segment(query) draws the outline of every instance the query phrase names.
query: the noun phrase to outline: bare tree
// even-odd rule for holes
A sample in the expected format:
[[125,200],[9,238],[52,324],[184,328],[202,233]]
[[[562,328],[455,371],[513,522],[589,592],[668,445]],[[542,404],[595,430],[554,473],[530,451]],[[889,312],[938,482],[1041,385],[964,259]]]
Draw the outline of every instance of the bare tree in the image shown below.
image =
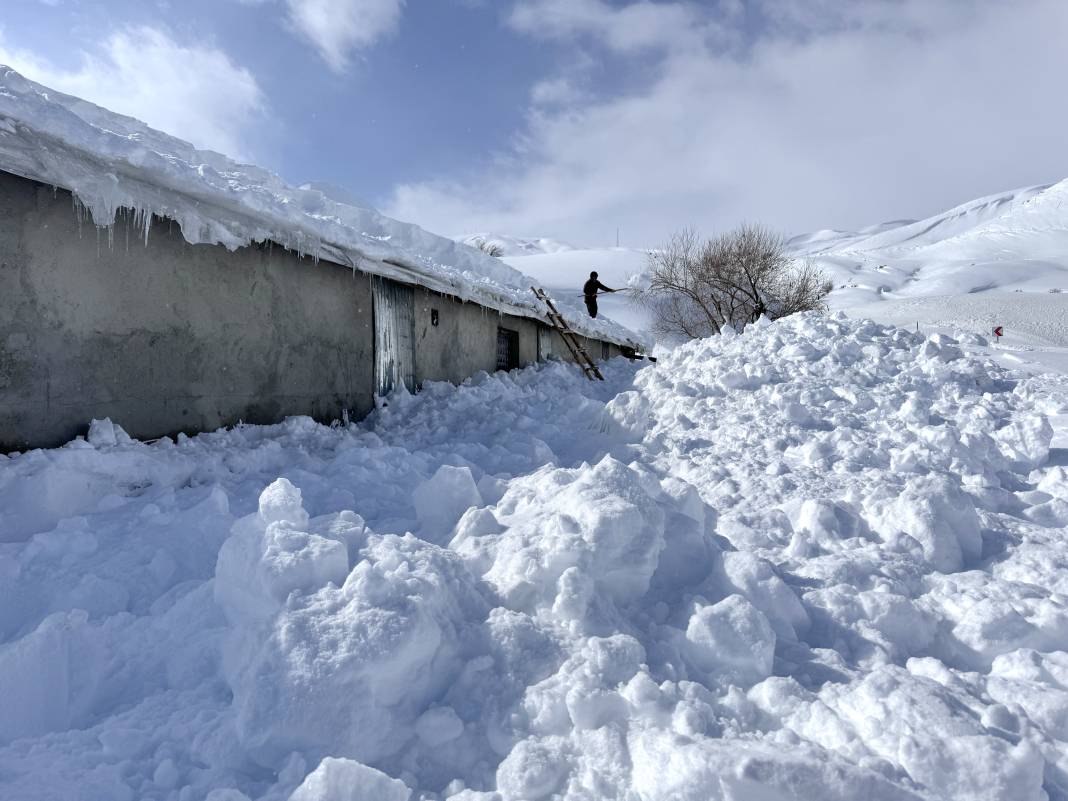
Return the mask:
[[474,240],[471,244],[477,249],[488,255],[499,258],[504,255],[504,248],[498,243],[489,241],[481,237]]
[[825,310],[825,298],[833,286],[812,263],[795,264],[786,252],[783,239],[762,226],[744,225],[737,229],[702,242],[695,231],[687,229],[675,234],[664,248],[649,254],[649,286],[637,295],[651,309],[657,333],[694,338],[717,334],[725,324],[740,329],[764,315],[774,319],[801,311]]

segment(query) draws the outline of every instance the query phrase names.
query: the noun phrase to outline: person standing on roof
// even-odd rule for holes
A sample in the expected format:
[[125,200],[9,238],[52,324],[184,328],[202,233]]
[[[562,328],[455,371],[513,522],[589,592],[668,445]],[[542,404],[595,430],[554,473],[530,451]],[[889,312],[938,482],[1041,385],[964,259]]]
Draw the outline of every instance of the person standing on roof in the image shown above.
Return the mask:
[[587,309],[591,318],[596,318],[598,314],[598,310],[597,297],[598,291],[612,293],[616,292],[617,290],[609,288],[599,282],[597,271],[591,271],[589,280],[585,282],[583,289],[583,293]]

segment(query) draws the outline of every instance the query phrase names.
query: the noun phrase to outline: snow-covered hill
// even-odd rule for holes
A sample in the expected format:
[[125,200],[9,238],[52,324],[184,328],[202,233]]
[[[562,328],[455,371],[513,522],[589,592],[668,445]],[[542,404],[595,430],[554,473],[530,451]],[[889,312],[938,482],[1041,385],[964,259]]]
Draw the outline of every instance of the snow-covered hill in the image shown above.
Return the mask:
[[88,441],[0,460],[0,796],[21,801],[152,799],[159,801],[738,801],[745,799],[864,801],[1048,801],[1068,794],[1068,578],[1068,472],[1044,414],[1068,411],[1066,386],[1005,372],[984,348],[840,317],[806,316],[686,345],[653,367],[615,360],[601,384],[560,362],[406,396],[361,425],[328,428],[304,419],[149,444],[133,443],[111,423],[95,424]]
[[456,237],[455,241],[480,250],[492,248],[501,256],[525,256],[543,254],[553,254],[574,250],[572,246],[555,240],[544,238],[530,238],[526,239],[505,235],[486,233],[477,233]]
[[983,198],[923,220],[887,224],[855,233],[825,231],[793,238],[790,246],[799,257],[812,259],[832,277],[836,288],[831,300],[835,308],[846,308],[906,298],[965,295],[983,292],[1045,292],[1068,289],[1068,180],[1052,185],[1029,188]]

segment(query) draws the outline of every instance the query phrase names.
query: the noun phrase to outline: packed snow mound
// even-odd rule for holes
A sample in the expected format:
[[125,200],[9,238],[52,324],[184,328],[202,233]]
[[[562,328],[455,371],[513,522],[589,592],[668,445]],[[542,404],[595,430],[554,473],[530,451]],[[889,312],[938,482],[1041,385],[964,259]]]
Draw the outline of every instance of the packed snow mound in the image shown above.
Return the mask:
[[548,238],[522,238],[500,234],[484,233],[476,233],[459,236],[455,238],[457,242],[480,250],[492,248],[498,252],[499,257],[526,256],[544,254],[554,254],[574,250],[574,246]]
[[[15,798],[320,801],[408,798],[426,801],[649,801],[769,799],[1046,801],[1068,797],[1068,579],[1068,488],[1048,417],[1068,412],[1065,380],[1029,379],[1002,369],[961,341],[836,317],[803,315],[684,345],[650,368],[615,359],[595,384],[570,365],[550,364],[401,397],[360,425],[326,428],[303,418],[148,445],[128,440],[116,423],[98,424],[94,440],[0,460],[0,692],[16,704],[0,721],[0,796]],[[74,499],[61,491],[73,472],[90,478]]]
[[[327,184],[309,184],[296,189],[268,170],[236,162],[216,152],[197,150],[191,144],[147,127],[144,123],[39,85],[0,64],[0,170],[70,190],[98,226],[111,226],[121,209],[133,209],[148,236],[152,214],[177,221],[187,242],[220,244],[232,250],[259,241],[273,241],[297,252],[404,281],[413,282],[503,311],[539,318],[544,314],[530,292],[531,279],[499,260],[413,225],[387,218],[366,204]],[[561,307],[576,330],[620,342],[638,342],[635,336],[611,320],[589,320],[575,299],[562,299]]]

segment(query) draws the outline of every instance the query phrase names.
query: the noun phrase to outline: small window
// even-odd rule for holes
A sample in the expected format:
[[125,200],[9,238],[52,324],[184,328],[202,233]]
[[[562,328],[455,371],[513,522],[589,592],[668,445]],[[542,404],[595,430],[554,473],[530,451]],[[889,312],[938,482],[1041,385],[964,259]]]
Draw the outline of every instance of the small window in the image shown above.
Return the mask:
[[499,327],[497,337],[497,352],[496,369],[508,371],[519,367],[519,332]]

